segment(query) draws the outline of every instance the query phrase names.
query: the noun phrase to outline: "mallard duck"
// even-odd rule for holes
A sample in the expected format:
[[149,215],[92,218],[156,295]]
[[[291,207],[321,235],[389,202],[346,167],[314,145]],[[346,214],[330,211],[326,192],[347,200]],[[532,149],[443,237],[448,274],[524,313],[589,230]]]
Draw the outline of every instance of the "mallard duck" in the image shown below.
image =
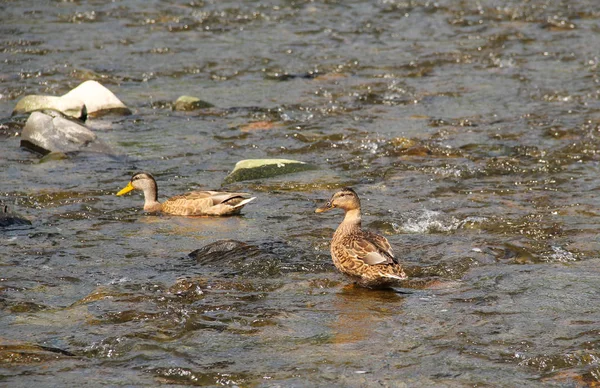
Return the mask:
[[133,175],[128,185],[115,195],[120,196],[137,189],[143,191],[145,201],[144,206],[144,210],[148,212],[161,212],[173,215],[194,216],[222,216],[238,214],[246,204],[255,199],[255,197],[248,198],[250,195],[243,193],[235,193],[212,191],[197,191],[173,197],[168,199],[162,203],[158,202],[158,188],[155,179],[150,173],[144,172],[139,172]]
[[387,287],[407,278],[401,266],[393,254],[391,246],[385,237],[361,229],[361,207],[360,200],[356,192],[350,188],[344,188],[333,195],[326,205],[315,209],[316,214],[335,208],[339,208],[345,211],[344,219],[335,232],[332,239],[330,249],[333,262],[337,269],[354,279],[359,285],[370,288]]

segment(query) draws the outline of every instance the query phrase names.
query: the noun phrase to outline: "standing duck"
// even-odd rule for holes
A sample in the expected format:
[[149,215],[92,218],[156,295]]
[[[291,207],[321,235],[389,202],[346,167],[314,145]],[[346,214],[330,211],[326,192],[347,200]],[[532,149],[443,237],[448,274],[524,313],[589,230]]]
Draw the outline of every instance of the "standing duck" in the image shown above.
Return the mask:
[[144,172],[139,172],[133,175],[128,185],[118,192],[116,195],[121,196],[133,190],[139,190],[143,191],[145,201],[144,206],[144,210],[148,212],[161,212],[172,215],[193,216],[224,216],[238,214],[246,204],[255,199],[255,197],[248,198],[250,195],[243,193],[234,193],[211,191],[197,191],[188,193],[170,198],[162,203],[158,202],[158,188],[155,179],[150,173]]
[[344,188],[333,195],[326,205],[315,209],[316,214],[335,208],[339,208],[345,211],[345,218],[334,233],[330,249],[333,262],[337,269],[355,280],[359,285],[370,288],[388,287],[408,278],[393,254],[391,246],[385,237],[361,229],[361,207],[360,200],[356,192],[350,188]]

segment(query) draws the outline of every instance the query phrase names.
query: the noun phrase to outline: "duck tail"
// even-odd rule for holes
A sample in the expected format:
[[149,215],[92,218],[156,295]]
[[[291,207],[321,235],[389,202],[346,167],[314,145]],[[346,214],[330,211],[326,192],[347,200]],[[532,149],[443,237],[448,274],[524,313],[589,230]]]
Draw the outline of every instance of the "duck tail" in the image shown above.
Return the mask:
[[245,199],[234,205],[232,207],[237,209],[240,208],[240,209],[247,204],[253,200],[257,198],[255,197],[250,197],[252,198]]
[[382,276],[385,277],[398,280],[403,280],[407,279],[407,276],[403,271],[401,275],[390,274],[388,273],[383,273]]

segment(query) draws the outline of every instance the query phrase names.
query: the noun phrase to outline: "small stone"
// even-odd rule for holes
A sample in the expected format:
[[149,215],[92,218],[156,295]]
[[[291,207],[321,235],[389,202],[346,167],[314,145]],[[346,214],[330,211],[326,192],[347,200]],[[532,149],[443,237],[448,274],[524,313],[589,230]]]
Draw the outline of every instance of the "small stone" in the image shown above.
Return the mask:
[[173,109],[177,111],[191,111],[200,109],[204,109],[213,107],[214,105],[195,97],[191,96],[181,96],[176,100],[174,104]]
[[240,126],[240,131],[243,132],[250,132],[264,130],[269,130],[278,127],[282,127],[282,124],[269,121],[257,121],[259,122],[254,122],[245,124]]
[[70,158],[65,153],[57,151],[54,151],[47,154],[41,158],[38,162],[40,164],[52,161],[64,160]]

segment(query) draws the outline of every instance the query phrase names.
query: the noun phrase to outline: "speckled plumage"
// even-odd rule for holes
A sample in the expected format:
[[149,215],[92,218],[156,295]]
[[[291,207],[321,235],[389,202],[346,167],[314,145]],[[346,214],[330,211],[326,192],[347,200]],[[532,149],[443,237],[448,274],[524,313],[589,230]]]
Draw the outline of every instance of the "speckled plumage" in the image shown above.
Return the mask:
[[396,284],[407,277],[402,268],[394,256],[391,246],[385,237],[361,229],[361,214],[360,201],[356,192],[348,187],[332,195],[331,199],[325,206],[318,208],[316,212],[323,212],[337,207],[345,211],[344,219],[337,229],[333,236],[330,249],[333,262],[337,269],[350,277],[361,286],[372,288],[385,287]]
[[123,195],[134,189],[143,191],[145,201],[144,206],[144,210],[148,212],[161,212],[172,215],[191,216],[222,216],[239,214],[240,210],[249,202],[256,198],[255,197],[249,198],[248,194],[242,193],[233,193],[213,191],[197,191],[173,197],[168,199],[162,203],[158,202],[158,190],[156,182],[152,175],[148,173],[141,172],[133,175],[128,185],[116,194]]

